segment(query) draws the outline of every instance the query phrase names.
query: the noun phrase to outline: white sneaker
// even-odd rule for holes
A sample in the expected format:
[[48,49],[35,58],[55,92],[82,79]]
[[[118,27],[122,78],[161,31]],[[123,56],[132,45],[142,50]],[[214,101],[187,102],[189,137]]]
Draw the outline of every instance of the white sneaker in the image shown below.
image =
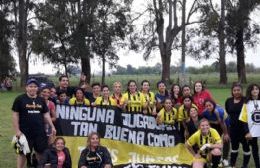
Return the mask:
[[229,165],[229,164],[228,160],[224,159],[223,158],[222,163],[224,167],[228,167]]

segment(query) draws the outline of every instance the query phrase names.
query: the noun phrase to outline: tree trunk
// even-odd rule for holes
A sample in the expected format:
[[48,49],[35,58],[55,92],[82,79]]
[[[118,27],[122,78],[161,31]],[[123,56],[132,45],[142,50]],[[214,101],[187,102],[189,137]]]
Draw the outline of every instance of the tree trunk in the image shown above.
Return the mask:
[[162,79],[160,79],[166,83],[169,83],[170,81],[170,67],[171,57],[171,53],[170,55],[168,54],[162,55],[161,53],[162,67]]
[[225,51],[225,34],[224,30],[225,20],[225,0],[221,0],[221,13],[219,25],[218,30],[219,49],[219,68],[220,75],[219,84],[227,84],[227,72],[226,68]]
[[246,76],[245,62],[244,58],[245,60],[244,49],[244,39],[243,37],[244,33],[244,29],[240,27],[240,28],[237,33],[236,38],[237,38],[236,40],[236,44],[237,60],[237,69],[238,77],[238,81],[242,83],[247,83]]
[[106,72],[105,67],[105,61],[106,63],[105,59],[105,55],[103,55],[102,58],[102,85],[106,84],[105,83],[105,70]]
[[[90,83],[91,77],[91,68],[90,59],[89,48],[90,47],[86,46],[85,34],[85,32],[83,37],[82,35],[79,40],[81,41],[82,46],[84,46],[84,48],[79,48],[79,51],[81,59],[81,66],[82,72],[86,77],[86,82],[89,83]],[[87,24],[88,20],[90,16],[88,18],[87,13],[87,1],[83,1],[82,6],[82,10],[83,16],[81,17],[81,5],[80,0],[78,2],[79,17],[79,23],[83,23],[85,27]],[[87,45],[90,45],[89,41],[87,41]],[[88,51],[89,52],[82,51],[83,49]],[[84,32],[84,29],[83,31],[81,30],[80,32]],[[82,54],[84,53],[89,53],[87,54]],[[80,28],[83,29],[83,26]],[[87,33],[88,35],[88,30]],[[83,18],[83,22],[82,20]]]
[[88,55],[84,55],[86,56],[81,56],[81,62],[82,72],[85,76],[86,74],[86,82],[90,83],[91,76],[91,72],[90,59]]
[[22,45],[18,45],[18,50],[19,54],[18,55],[19,59],[20,75],[20,87],[24,87],[26,83],[26,81],[28,78],[28,62],[26,58],[26,47],[25,50],[22,46],[24,45],[20,44]]
[[68,76],[68,71],[67,64],[66,60],[64,63],[65,75]]
[[17,33],[17,42],[16,40],[18,51],[19,63],[20,71],[20,75],[21,77],[20,82],[20,86],[23,87],[25,86],[27,78],[28,78],[28,68],[27,49],[27,11],[26,2],[25,4],[24,0],[19,0],[19,19]]
[[182,7],[182,35],[181,39],[182,37],[181,48],[182,51],[181,56],[181,79],[182,79],[180,84],[183,85],[187,83],[185,73],[185,58],[186,54],[185,56],[186,50],[186,24],[185,26],[186,18],[186,0],[183,0]]

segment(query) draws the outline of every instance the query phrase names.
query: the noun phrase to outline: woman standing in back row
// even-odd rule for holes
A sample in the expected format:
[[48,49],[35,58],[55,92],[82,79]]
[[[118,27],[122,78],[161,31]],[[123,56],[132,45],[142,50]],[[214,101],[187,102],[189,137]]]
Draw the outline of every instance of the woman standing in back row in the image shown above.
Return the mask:
[[199,116],[201,116],[203,111],[205,110],[204,102],[206,99],[210,99],[213,100],[211,94],[208,90],[204,88],[203,83],[200,81],[196,81],[194,84],[194,91],[193,100],[194,104],[198,107],[198,112]]
[[245,123],[244,128],[245,133],[245,137],[249,142],[252,148],[252,152],[256,168],[260,168],[259,155],[257,138],[260,137],[259,124],[260,103],[260,98],[259,89],[260,89],[259,85],[255,84],[252,84],[248,86],[246,93],[246,101],[242,108],[241,114],[240,115],[239,120]]
[[228,98],[225,103],[225,108],[227,113],[228,113],[230,121],[230,125],[229,129],[231,142],[231,151],[230,166],[235,167],[239,149],[239,145],[241,142],[243,149],[244,153],[243,162],[243,167],[245,167],[246,168],[249,162],[250,158],[250,150],[248,142],[245,137],[245,133],[243,129],[244,125],[240,120],[239,122],[239,116],[241,112],[242,107],[245,101],[245,97],[243,96],[242,87],[239,83],[234,83],[231,89],[231,93],[232,97]]
[[156,111],[155,102],[155,97],[154,93],[150,91],[150,82],[147,80],[143,80],[141,83],[141,92],[143,95],[145,99],[146,107],[146,111],[145,109],[144,113],[147,113],[151,115],[157,115]]
[[123,104],[123,97],[121,92],[122,88],[122,86],[121,82],[117,81],[115,83],[114,81],[113,88],[113,94],[110,96],[112,100],[113,99],[116,103],[116,105],[118,108],[122,108]]
[[174,105],[174,107],[178,109],[182,104],[181,89],[180,85],[176,84],[172,84],[172,86],[170,92],[170,97]]
[[128,87],[126,92],[127,93],[123,94],[123,100],[124,102],[123,109],[129,112],[140,112],[142,113],[145,108],[146,110],[145,104],[145,100],[144,95],[137,90],[137,88],[136,81],[132,80],[129,80],[127,86]]
[[157,87],[158,91],[155,95],[156,105],[156,111],[158,112],[163,108],[165,99],[169,97],[169,93],[168,93],[166,85],[163,81],[159,81],[158,83],[157,81]]
[[108,85],[103,85],[101,91],[102,89],[102,95],[99,97],[97,97],[94,103],[95,106],[117,106],[117,104],[115,100],[110,97],[110,93]]

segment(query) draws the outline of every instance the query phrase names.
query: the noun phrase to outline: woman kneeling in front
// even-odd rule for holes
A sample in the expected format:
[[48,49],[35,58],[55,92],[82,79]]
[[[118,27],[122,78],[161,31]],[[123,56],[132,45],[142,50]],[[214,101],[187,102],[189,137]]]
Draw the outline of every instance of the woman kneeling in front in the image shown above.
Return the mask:
[[196,132],[187,140],[185,145],[192,154],[194,157],[193,163],[192,164],[193,168],[203,168],[207,161],[208,162],[212,162],[212,168],[217,168],[221,158],[221,151],[222,145],[221,138],[217,131],[215,129],[211,128],[207,119],[204,118],[200,120],[199,126],[199,130]]

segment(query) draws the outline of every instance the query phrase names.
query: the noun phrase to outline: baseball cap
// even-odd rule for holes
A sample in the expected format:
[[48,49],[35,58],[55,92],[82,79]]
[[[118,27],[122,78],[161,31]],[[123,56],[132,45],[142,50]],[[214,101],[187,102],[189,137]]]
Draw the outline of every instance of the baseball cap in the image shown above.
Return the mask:
[[33,78],[29,79],[28,79],[26,83],[26,85],[28,85],[32,83],[37,84],[35,85],[39,86],[39,84],[37,80]]

